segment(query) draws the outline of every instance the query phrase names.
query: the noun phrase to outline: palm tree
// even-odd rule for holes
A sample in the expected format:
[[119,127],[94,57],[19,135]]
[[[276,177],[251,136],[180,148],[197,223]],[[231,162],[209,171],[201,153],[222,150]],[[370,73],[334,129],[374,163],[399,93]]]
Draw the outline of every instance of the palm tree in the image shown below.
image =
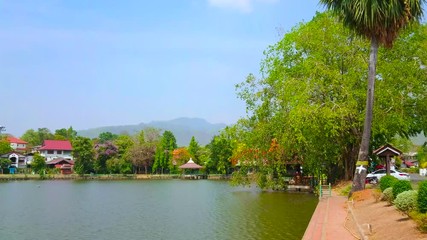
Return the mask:
[[[373,113],[374,91],[375,78],[376,74],[377,53],[380,45],[391,48],[394,41],[398,35],[399,31],[413,22],[418,22],[421,18],[423,14],[422,4],[427,0],[320,0],[320,3],[324,5],[339,17],[348,28],[352,30],[358,35],[368,38],[371,42],[369,62],[368,84],[367,93],[365,118],[362,138],[358,156],[357,168],[353,179],[352,192],[364,189],[368,163],[368,155]],[[387,171],[389,173],[389,166]]]

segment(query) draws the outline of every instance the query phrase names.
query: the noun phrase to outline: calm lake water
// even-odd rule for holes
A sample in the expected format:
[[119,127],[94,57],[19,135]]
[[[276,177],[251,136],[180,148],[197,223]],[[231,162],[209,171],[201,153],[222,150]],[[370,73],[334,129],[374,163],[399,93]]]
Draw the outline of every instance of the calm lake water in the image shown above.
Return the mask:
[[62,240],[71,239],[179,239],[301,239],[317,203],[317,198],[313,195],[301,193],[261,192],[254,188],[232,187],[225,181],[196,180],[100,181],[60,181],[24,181],[0,182],[0,239],[11,240],[58,239]]

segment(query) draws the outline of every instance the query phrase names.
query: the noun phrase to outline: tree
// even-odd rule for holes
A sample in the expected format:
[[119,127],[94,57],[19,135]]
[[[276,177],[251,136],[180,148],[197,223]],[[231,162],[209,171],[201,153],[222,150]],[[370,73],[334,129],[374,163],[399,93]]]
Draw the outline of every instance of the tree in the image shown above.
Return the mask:
[[6,158],[0,158],[0,168],[2,175],[3,173],[3,169],[9,167],[11,163],[11,160]]
[[74,139],[73,144],[73,157],[75,161],[74,167],[74,171],[80,175],[86,174],[91,172],[92,170],[93,172],[93,163],[95,155],[92,142],[89,138],[79,136]]
[[95,144],[94,150],[95,148],[95,153],[94,170],[98,173],[106,173],[107,171],[107,161],[117,156],[119,151],[118,150],[117,146],[115,146],[112,142],[108,141],[109,142]]
[[230,159],[232,155],[232,149],[231,144],[229,140],[223,136],[214,136],[209,145],[209,146],[211,153],[211,157],[210,157],[212,161],[210,166],[207,166],[215,172],[222,174],[226,174],[229,173],[229,170],[231,166],[231,162]]
[[192,137],[189,144],[188,151],[191,155],[195,163],[200,163],[199,154],[200,147],[198,142],[196,141],[194,136],[192,136]]
[[159,131],[155,129],[151,128],[140,132],[131,148],[129,149],[131,161],[137,173],[140,173],[141,168],[143,168],[146,175],[148,172],[148,168],[153,164],[155,157],[156,147],[158,144],[158,140],[160,137]]
[[[298,158],[304,165],[304,172],[316,175],[321,171],[328,176],[331,182],[337,179],[351,179],[357,162],[357,154],[363,132],[364,117],[363,113],[366,101],[366,88],[363,80],[366,67],[365,55],[369,50],[369,44],[366,40],[350,35],[347,29],[329,12],[317,14],[311,21],[297,25],[277,43],[269,47],[265,52],[265,57],[261,64],[261,79],[250,74],[244,82],[237,85],[238,96],[246,102],[247,118],[241,119],[233,126],[223,131],[230,138],[233,151],[233,158],[238,156],[240,152],[251,150],[268,151],[271,142],[274,138],[283,149],[283,159],[290,162]],[[427,92],[427,79],[426,68],[420,67],[427,62],[427,25],[417,25],[412,28],[404,30],[396,41],[392,49],[383,48],[379,49],[377,75],[381,77],[381,81],[377,81],[377,85],[384,90],[376,93],[376,99],[374,119],[372,130],[373,141],[371,147],[374,149],[392,140],[397,136],[410,136],[427,128]]]
[[9,142],[6,138],[1,138],[0,141],[0,155],[11,152],[12,150],[13,152],[13,150]]
[[45,140],[49,140],[54,139],[54,135],[52,134],[48,128],[38,128],[38,130],[36,131],[32,129],[27,130],[22,136],[21,139],[27,142],[32,146],[35,146],[42,145],[43,141]]
[[177,167],[178,165],[178,167],[186,163],[192,156],[189,151],[185,147],[181,147],[174,150],[173,149],[172,155],[172,159],[171,168],[173,168],[173,171],[177,172],[176,166]]
[[118,138],[118,135],[116,134],[114,134],[110,132],[103,132],[99,134],[98,138],[100,143],[104,143],[108,141],[112,141]]
[[162,175],[164,172],[164,170],[167,170],[170,164],[170,161],[172,157],[172,151],[177,148],[176,138],[175,137],[171,131],[165,131],[162,136],[161,140],[156,150],[155,158],[153,166],[153,172],[159,170],[160,168]]
[[37,153],[35,155],[34,153],[33,159],[31,163],[31,167],[35,173],[37,173],[41,175],[43,175],[45,171],[46,167],[46,161],[44,157]]
[[71,141],[77,136],[77,132],[70,126],[68,129],[64,128],[55,130],[54,139],[57,140],[67,140]]
[[[401,29],[412,22],[419,21],[422,16],[422,4],[424,0],[386,1],[377,1],[331,0],[320,0],[320,3],[324,4],[336,14],[343,22],[345,26],[354,31],[359,35],[365,37],[370,40],[371,44],[369,61],[368,84],[366,99],[365,119],[363,133],[358,156],[358,161],[356,164],[367,169],[369,162],[369,144],[371,137],[371,131],[373,115],[374,93],[378,49],[380,45],[391,48]],[[356,171],[353,179],[352,192],[364,189],[367,171]],[[387,167],[387,174],[390,174],[390,169]]]

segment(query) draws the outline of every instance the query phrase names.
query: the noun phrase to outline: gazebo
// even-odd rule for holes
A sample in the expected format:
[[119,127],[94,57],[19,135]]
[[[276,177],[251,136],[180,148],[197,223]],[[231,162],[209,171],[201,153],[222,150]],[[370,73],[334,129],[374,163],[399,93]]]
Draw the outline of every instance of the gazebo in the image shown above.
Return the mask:
[[[181,169],[185,171],[187,169],[191,170],[191,172],[194,172],[196,169],[198,173],[198,170],[202,168],[204,168],[203,167],[197,164],[190,158],[190,160],[186,163],[180,166],[179,165],[179,169]],[[198,178],[202,176],[198,174],[190,174],[188,177],[192,179],[200,179]],[[184,176],[185,178],[188,176],[185,175]]]
[[398,156],[399,156],[403,153],[398,149],[389,144],[385,144],[387,145],[382,146],[372,152],[381,158],[385,158],[386,167],[386,171],[389,176],[390,173],[391,157]]

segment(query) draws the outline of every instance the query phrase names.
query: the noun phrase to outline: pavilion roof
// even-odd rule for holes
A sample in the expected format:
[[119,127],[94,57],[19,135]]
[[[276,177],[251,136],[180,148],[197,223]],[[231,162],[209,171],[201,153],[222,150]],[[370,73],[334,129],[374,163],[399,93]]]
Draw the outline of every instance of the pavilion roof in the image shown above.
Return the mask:
[[179,168],[182,169],[199,169],[203,168],[203,167],[195,163],[194,162],[190,157],[190,160],[186,163],[180,166]]

